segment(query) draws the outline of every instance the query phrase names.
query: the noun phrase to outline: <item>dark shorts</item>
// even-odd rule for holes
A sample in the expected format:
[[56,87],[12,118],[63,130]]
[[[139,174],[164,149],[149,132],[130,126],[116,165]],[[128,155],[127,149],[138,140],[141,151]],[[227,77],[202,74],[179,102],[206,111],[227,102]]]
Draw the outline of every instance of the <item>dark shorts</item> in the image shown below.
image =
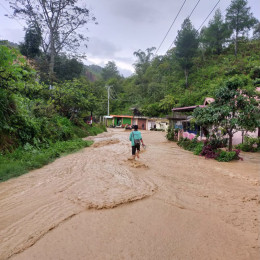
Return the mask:
[[136,150],[140,151],[140,144],[133,146],[132,147],[132,155],[135,155],[136,151]]

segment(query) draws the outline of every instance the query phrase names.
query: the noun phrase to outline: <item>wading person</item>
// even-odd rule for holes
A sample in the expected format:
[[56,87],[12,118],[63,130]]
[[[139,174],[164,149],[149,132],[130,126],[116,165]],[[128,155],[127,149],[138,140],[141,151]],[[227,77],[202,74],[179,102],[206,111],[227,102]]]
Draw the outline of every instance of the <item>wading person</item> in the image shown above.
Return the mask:
[[142,138],[141,133],[142,132],[138,131],[138,126],[136,125],[134,125],[134,131],[131,132],[129,138],[130,142],[131,140],[132,150],[132,159],[134,160],[137,155],[137,158],[139,158],[140,144],[142,143],[143,147],[144,145]]

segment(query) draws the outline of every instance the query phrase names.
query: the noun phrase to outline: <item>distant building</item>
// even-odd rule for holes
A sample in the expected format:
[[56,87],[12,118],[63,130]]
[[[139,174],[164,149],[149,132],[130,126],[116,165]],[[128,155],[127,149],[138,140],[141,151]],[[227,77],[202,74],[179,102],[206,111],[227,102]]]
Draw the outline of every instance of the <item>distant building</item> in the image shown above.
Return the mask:
[[113,126],[118,127],[125,127],[127,125],[132,125],[133,123],[133,116],[123,115],[111,115],[113,118]]

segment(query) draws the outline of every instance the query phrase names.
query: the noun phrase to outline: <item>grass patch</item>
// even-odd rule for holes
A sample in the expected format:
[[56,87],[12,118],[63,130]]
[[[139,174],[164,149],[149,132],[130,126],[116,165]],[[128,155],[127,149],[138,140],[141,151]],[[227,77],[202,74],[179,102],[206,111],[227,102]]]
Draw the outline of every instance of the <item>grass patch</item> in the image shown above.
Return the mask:
[[48,147],[43,148],[27,147],[27,151],[23,148],[18,148],[12,153],[8,153],[4,155],[0,155],[0,182],[6,181],[11,178],[19,176],[31,170],[39,168],[53,161],[62,155],[68,154],[89,146],[94,142],[92,141],[86,141],[79,139],[75,139],[67,141],[59,141],[53,144],[49,144]]
[[[31,170],[40,168],[49,163],[53,161],[60,156],[75,152],[85,147],[87,147],[93,144],[93,141],[87,141],[80,139],[87,136],[96,135],[101,133],[107,130],[105,126],[101,124],[93,124],[93,126],[86,125],[85,123],[80,126],[73,125],[67,120],[63,118],[58,118],[60,125],[64,124],[70,127],[60,132],[56,130],[58,135],[51,138],[46,138],[44,143],[37,140],[34,142],[27,142],[11,152],[4,151],[0,152],[0,183],[14,177],[17,177]],[[64,140],[60,140],[62,134]],[[66,140],[69,138],[71,140]]]

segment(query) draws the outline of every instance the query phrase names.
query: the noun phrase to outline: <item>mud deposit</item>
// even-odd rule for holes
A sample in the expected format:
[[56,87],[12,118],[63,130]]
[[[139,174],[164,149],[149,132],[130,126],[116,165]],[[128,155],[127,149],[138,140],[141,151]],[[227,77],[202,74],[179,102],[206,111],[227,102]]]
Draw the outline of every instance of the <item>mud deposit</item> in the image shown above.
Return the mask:
[[77,153],[63,157],[48,165],[23,176],[0,184],[0,259],[133,259],[260,259],[259,235],[260,181],[259,154],[242,154],[245,160],[229,163],[221,163],[199,157],[181,149],[174,143],[165,141],[165,133],[144,131],[142,133],[147,149],[141,151],[139,160],[135,161],[129,160],[131,153],[129,133],[121,129],[110,129],[109,132],[90,138],[95,141],[94,145]]

